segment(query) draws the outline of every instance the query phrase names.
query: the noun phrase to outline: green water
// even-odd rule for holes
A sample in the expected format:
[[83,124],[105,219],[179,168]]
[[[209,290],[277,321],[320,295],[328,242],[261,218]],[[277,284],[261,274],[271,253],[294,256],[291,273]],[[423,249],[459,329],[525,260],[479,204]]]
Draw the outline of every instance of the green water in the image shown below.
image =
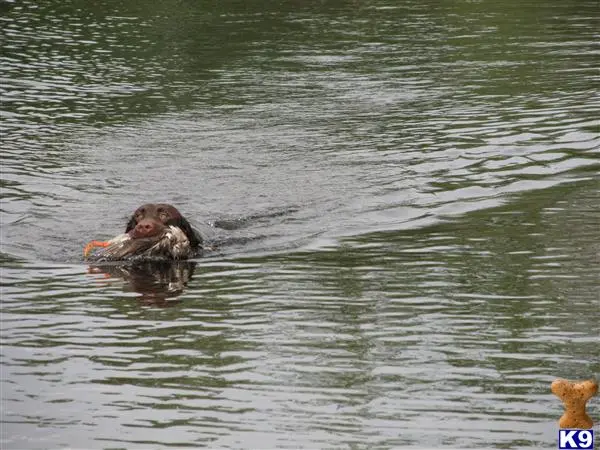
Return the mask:
[[[1,273],[0,447],[9,449],[86,448],[555,448],[562,405],[548,390],[555,377],[578,379],[600,376],[600,145],[597,2],[425,1],[229,1],[6,2],[0,4]],[[159,271],[129,271],[121,267],[94,269],[83,263],[81,252],[86,242],[119,234],[134,208],[150,200],[173,203],[195,224],[214,249],[195,261]],[[587,411],[599,423],[600,406],[593,398]]]

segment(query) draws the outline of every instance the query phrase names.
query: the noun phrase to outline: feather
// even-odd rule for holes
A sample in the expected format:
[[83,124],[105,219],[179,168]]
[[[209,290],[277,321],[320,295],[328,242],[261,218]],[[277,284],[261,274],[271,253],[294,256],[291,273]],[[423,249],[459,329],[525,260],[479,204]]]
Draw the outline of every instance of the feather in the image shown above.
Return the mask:
[[127,233],[116,236],[105,243],[106,246],[92,255],[89,259],[96,261],[114,261],[128,259],[185,259],[193,255],[194,252],[186,235],[179,227],[173,226],[168,226],[163,233],[152,237],[134,239]]

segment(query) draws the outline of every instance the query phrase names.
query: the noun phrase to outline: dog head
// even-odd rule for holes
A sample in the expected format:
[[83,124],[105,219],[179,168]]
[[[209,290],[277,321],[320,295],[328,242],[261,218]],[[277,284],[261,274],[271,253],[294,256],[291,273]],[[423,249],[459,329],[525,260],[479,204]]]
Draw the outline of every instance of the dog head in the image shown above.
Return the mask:
[[202,242],[200,235],[194,230],[190,224],[175,207],[169,204],[161,203],[155,204],[149,203],[139,207],[133,214],[127,224],[125,232],[129,234],[132,239],[136,239],[152,237],[162,233],[167,226],[174,226],[181,229],[188,239],[192,248],[196,249]]

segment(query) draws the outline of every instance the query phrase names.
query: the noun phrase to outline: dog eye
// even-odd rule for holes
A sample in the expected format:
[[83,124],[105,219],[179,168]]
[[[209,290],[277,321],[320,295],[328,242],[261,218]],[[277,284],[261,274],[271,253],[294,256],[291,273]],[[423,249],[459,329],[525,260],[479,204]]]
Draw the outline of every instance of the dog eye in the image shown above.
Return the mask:
[[159,216],[161,220],[166,221],[168,218],[168,214],[165,212],[160,212]]

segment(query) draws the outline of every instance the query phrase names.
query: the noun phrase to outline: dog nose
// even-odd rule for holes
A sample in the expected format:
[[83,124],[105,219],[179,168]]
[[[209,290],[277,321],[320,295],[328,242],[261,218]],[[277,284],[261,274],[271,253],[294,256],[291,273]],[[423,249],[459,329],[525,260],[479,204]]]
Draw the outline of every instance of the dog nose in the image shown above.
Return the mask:
[[137,223],[133,231],[133,238],[139,238],[150,237],[160,233],[161,229],[163,228],[161,224],[155,221],[147,219],[144,219]]
[[151,223],[140,223],[135,227],[136,229],[136,231],[141,232],[149,233],[150,232],[155,228],[153,224]]

